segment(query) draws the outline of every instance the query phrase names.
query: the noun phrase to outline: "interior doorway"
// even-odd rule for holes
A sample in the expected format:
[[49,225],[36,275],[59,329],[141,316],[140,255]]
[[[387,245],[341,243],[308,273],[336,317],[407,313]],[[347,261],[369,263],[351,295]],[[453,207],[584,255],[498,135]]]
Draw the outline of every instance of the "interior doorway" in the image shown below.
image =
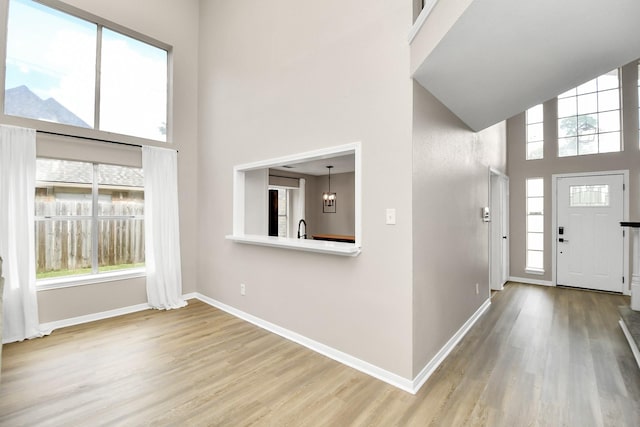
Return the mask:
[[489,202],[490,221],[489,224],[489,242],[490,266],[489,271],[490,275],[489,280],[491,290],[502,290],[509,276],[509,178],[505,175],[492,169],[490,171]]

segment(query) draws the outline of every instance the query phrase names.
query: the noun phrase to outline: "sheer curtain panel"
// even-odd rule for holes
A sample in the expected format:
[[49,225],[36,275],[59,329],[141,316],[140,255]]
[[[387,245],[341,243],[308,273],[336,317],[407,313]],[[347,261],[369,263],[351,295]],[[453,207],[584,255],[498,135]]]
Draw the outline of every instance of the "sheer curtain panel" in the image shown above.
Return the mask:
[[3,274],[5,279],[3,303],[3,342],[13,342],[43,336],[39,324],[35,277],[34,206],[36,150],[36,130],[5,126],[0,126],[0,256],[4,259]]
[[144,173],[145,207],[145,259],[147,279],[147,292],[149,305],[157,309],[171,309],[183,307],[187,304],[182,297],[181,267],[177,178],[177,154],[176,150],[144,146],[142,150],[142,162]]

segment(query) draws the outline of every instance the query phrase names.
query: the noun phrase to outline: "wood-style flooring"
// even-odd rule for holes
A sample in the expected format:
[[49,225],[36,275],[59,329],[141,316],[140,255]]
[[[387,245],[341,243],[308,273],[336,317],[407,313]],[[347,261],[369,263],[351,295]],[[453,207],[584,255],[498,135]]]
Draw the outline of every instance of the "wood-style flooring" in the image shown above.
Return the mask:
[[402,391],[193,299],[187,308],[167,312],[147,311],[55,331],[48,337],[4,346],[0,395],[0,426],[136,426],[140,425],[287,426],[640,426],[640,373],[619,326],[617,306],[629,303],[627,297],[574,290],[512,284],[493,296],[491,307],[415,396]]

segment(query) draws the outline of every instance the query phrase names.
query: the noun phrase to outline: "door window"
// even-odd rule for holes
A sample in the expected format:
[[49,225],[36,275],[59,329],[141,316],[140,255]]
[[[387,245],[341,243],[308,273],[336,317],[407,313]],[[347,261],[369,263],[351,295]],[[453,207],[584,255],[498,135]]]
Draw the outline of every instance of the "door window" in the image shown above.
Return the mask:
[[610,205],[609,190],[609,185],[574,185],[570,187],[570,207],[607,207]]

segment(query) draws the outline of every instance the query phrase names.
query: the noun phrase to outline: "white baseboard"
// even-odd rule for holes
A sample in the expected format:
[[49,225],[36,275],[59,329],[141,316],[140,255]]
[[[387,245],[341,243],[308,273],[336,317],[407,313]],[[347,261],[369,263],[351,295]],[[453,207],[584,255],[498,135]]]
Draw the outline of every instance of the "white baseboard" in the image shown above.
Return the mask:
[[635,359],[638,366],[640,369],[640,352],[630,332],[626,326],[626,324],[620,318],[619,323],[621,328],[630,346]]
[[[232,315],[301,345],[343,364],[387,383],[411,394],[417,393],[422,386],[458,343],[466,334],[480,317],[490,306],[490,299],[486,300],[483,304],[465,323],[413,380],[405,378],[331,347],[232,307],[196,292],[183,295],[184,300],[197,299]],[[40,324],[41,329],[48,331],[123,315],[146,310],[152,308],[146,303],[136,305]]]
[[414,389],[412,381],[343,352],[294,332],[222,303],[214,299],[198,294],[197,299],[210,305],[257,326],[310,349],[334,360],[410,393],[415,394],[416,390]]
[[193,293],[183,294],[183,298],[186,302],[186,300],[194,299],[198,299],[198,293],[196,292],[191,292]]
[[91,314],[45,323],[40,324],[40,328],[43,330],[50,331],[57,329],[76,325],[119,316],[132,313],[146,310],[152,308],[146,303],[140,304]]
[[433,373],[442,363],[454,348],[457,345],[489,307],[491,303],[491,301],[489,297],[454,335],[429,362],[425,366],[418,375],[414,378],[412,387],[415,393],[419,390]]
[[516,277],[511,276],[508,280],[514,282],[529,284],[545,286],[553,286],[553,283],[551,281],[535,279],[528,278]]
[[476,311],[425,367],[415,379],[409,380],[343,352],[279,326],[222,303],[214,299],[198,294],[197,299],[255,325],[306,347],[334,360],[412,394],[416,394],[429,377],[445,359],[452,350],[471,328],[480,317],[489,307],[491,303],[489,299]]

